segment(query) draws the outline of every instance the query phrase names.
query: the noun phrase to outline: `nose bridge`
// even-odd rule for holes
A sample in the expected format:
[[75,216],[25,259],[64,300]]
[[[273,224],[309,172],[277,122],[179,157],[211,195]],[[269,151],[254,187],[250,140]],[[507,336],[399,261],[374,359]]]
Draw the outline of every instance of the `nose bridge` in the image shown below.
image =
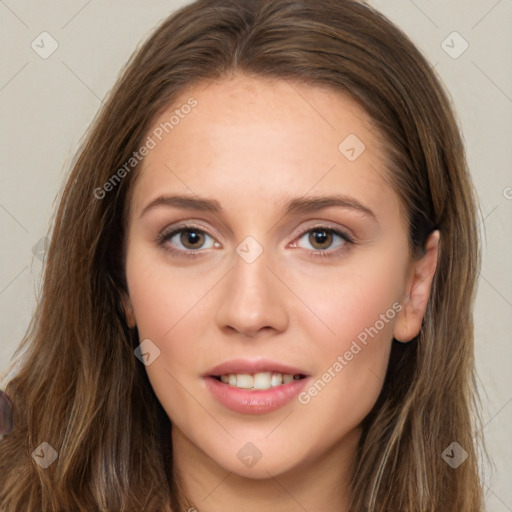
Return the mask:
[[264,250],[263,246],[258,243],[253,236],[249,236],[240,243],[236,249],[237,256],[234,261],[233,276],[236,292],[244,296],[253,296],[262,299],[269,293],[269,286],[273,288],[273,283],[270,283],[269,276],[272,273],[268,270],[270,255],[269,250]]
[[287,323],[287,313],[284,307],[285,301],[282,295],[284,291],[282,285],[269,269],[271,265],[271,252],[266,250],[254,237],[248,235],[236,248],[236,253],[233,266],[226,284],[217,314],[217,320],[219,327],[224,328],[228,326],[246,335],[254,335],[261,329],[265,328],[284,329]]

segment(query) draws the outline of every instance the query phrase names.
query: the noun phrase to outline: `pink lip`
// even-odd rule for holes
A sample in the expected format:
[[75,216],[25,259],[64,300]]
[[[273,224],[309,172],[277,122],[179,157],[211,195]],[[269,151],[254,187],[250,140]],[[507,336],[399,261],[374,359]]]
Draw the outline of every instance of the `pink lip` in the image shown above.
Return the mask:
[[206,376],[204,379],[207,390],[222,404],[231,410],[239,413],[252,414],[261,414],[275,411],[289,402],[300,393],[310,379],[306,378],[294,381],[264,390],[250,390],[238,388],[222,382],[211,376]]
[[[256,360],[234,359],[225,362],[214,367],[204,374],[203,378],[207,389],[219,402],[229,409],[239,413],[252,414],[261,414],[271,412],[280,408],[292,400],[306,385],[309,380],[307,373],[299,368],[274,361],[263,359]],[[278,373],[304,376],[304,378],[264,390],[250,390],[238,388],[222,382],[214,378],[222,375],[248,373],[253,374],[260,372],[274,372]]]
[[230,374],[245,373],[251,374],[259,372],[273,372],[287,374],[297,375],[299,374],[307,376],[306,372],[298,368],[281,363],[265,359],[252,360],[242,359],[234,359],[225,362],[214,367],[204,374],[203,377],[214,376],[218,376]]

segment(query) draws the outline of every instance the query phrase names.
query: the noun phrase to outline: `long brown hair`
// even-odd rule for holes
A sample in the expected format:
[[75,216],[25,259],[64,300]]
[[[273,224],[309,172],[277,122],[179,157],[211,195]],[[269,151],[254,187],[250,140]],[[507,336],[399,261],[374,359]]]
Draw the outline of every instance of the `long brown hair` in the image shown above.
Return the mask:
[[[481,440],[480,403],[475,381],[472,313],[480,254],[477,230],[477,199],[466,164],[463,145],[449,100],[429,63],[397,27],[366,4],[348,0],[198,0],[168,17],[132,57],[95,120],[79,152],[62,195],[53,228],[39,305],[20,347],[27,350],[18,372],[5,387],[16,408],[17,428],[0,442],[0,509],[5,512],[50,511],[185,511],[190,505],[173,473],[170,421],[157,400],[143,366],[133,354],[139,342],[136,330],[127,328],[121,301],[127,291],[124,275],[124,238],[130,194],[137,171],[136,164],[105,192],[105,185],[142,145],[153,120],[191,85],[226,76],[232,72],[330,87],[351,96],[371,116],[379,133],[387,140],[389,182],[398,195],[408,223],[411,253],[421,253],[426,237],[434,228],[441,231],[440,253],[427,310],[419,336],[408,344],[393,343],[389,368],[379,399],[365,420],[351,486],[350,511],[362,512],[482,511],[483,493],[478,471],[478,450]],[[35,463],[31,453],[44,441],[58,453],[58,459],[45,470]],[[454,470],[441,455],[455,441],[466,451],[467,459]]]

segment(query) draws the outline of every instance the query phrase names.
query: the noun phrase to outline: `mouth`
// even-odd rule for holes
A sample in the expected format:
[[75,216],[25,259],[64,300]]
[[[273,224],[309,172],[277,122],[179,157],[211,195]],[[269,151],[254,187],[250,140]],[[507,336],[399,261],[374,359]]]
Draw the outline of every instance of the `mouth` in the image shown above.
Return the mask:
[[233,387],[248,390],[267,390],[285,385],[293,381],[305,379],[307,375],[300,373],[296,374],[266,371],[265,371],[251,374],[247,373],[233,373],[218,375],[209,375],[218,381]]
[[208,393],[220,404],[234,412],[245,414],[262,414],[269,413],[287,405],[300,393],[311,379],[309,375],[302,369],[275,361],[261,359],[257,360],[235,359],[223,363],[212,368],[202,376]]

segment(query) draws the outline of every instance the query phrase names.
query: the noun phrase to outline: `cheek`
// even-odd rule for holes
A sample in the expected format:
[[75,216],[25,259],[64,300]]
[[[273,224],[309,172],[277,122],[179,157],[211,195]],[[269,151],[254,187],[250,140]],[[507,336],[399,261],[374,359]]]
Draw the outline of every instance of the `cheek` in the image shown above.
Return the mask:
[[190,369],[196,369],[204,348],[199,341],[203,338],[196,335],[202,318],[206,318],[207,313],[204,309],[207,302],[205,295],[215,282],[210,275],[196,276],[192,279],[178,269],[172,270],[153,252],[135,248],[127,254],[126,275],[129,287],[130,298],[135,315],[140,342],[148,338],[159,349],[159,354],[150,365],[146,366],[146,371],[154,389],[163,405],[165,396],[170,395],[177,404],[186,401],[186,395],[181,396],[184,389],[179,385],[190,377]]
[[382,389],[388,365],[391,346],[393,323],[397,313],[390,303],[388,294],[380,293],[370,293],[365,303],[340,293],[341,299],[338,303],[338,316],[333,315],[329,320],[337,335],[317,337],[316,371],[311,383],[298,397],[301,410],[302,426],[304,430],[324,432],[318,442],[320,448],[326,449],[353,429],[357,428],[372,409]]
[[169,274],[170,270],[143,251],[134,251],[127,257],[126,272],[131,302],[135,314],[140,341],[148,339],[158,348],[159,354],[145,369],[152,388],[157,398],[169,417],[184,427],[191,424],[200,412],[190,398],[189,389],[190,368],[197,368],[198,354],[198,346],[190,342],[190,335],[195,333],[190,322],[198,306],[194,307],[208,288],[202,286],[196,287],[177,272]]
[[136,318],[137,326],[141,340],[145,338],[151,339],[157,344],[171,337],[181,327],[181,323],[192,313],[213,283],[212,278],[206,274],[200,276],[196,274],[188,276],[184,269],[177,268],[173,269],[163,255],[153,249],[143,249],[135,247],[127,254],[126,273],[130,298]]
[[[336,268],[332,268],[322,276],[311,276],[312,279],[296,276],[297,288],[302,296],[306,298],[316,316],[328,328],[322,329],[322,336],[317,335],[318,341],[325,351],[331,355],[342,353],[350,347],[352,339],[364,343],[365,339],[382,338],[387,339],[391,337],[395,321],[401,308],[400,303],[404,282],[403,261],[390,251],[383,250],[360,258],[354,257],[354,263]],[[312,324],[316,321],[316,326],[320,325],[312,315],[306,315],[302,321],[311,324],[308,330],[312,335]]]
[[352,269],[340,268],[338,273],[333,272],[320,293],[311,286],[310,293],[311,304],[315,304],[315,312],[332,331],[322,330],[322,335],[313,336],[312,322],[301,324],[315,340],[315,354],[311,354],[313,360],[317,360],[315,379],[312,386],[306,389],[300,400],[305,407],[310,407],[316,418],[324,418],[326,429],[341,424],[355,426],[363,419],[373,406],[382,388],[388,364],[394,325],[401,309],[400,301],[403,282],[402,261],[391,254],[387,255],[383,250],[380,255],[366,260],[362,257]]

